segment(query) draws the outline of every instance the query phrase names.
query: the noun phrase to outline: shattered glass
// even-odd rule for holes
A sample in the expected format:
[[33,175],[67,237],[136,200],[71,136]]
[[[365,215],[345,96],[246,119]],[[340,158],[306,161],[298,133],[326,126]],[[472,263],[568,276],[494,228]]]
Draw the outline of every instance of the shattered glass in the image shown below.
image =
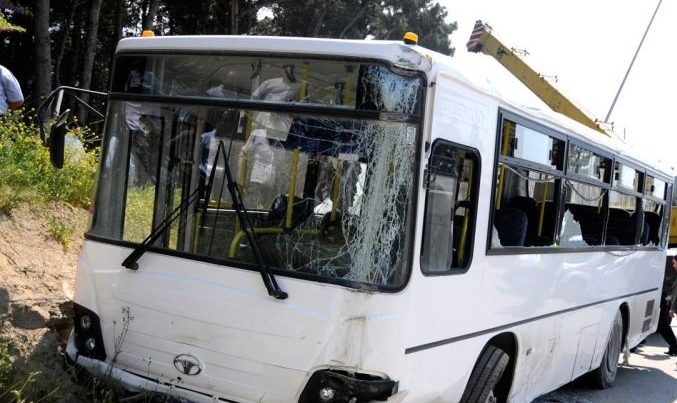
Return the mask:
[[[145,171],[151,174],[144,189],[144,200],[154,204],[152,217],[154,226],[188,195],[199,189],[200,197],[172,226],[156,247],[164,248],[221,261],[228,265],[255,264],[253,252],[234,209],[226,177],[226,164],[241,194],[266,264],[281,270],[377,286],[399,286],[405,279],[411,240],[416,144],[419,128],[409,116],[420,114],[421,80],[396,74],[384,67],[372,65],[362,68],[355,102],[365,109],[387,111],[397,116],[389,120],[362,119],[287,111],[275,111],[176,103],[141,102],[146,111],[141,118],[156,122],[147,130],[153,147],[150,156],[157,166]],[[99,192],[109,197],[97,206],[92,233],[99,236],[136,242],[148,231],[149,221],[134,220],[127,209],[134,207],[119,189],[135,189],[137,170],[126,142],[108,140],[106,154],[117,156],[113,163],[103,166]],[[125,101],[112,101],[108,127],[116,130],[108,136],[124,138],[135,129],[129,126]],[[217,153],[220,144],[226,153]],[[127,234],[142,234],[127,239]],[[127,217],[120,225],[119,217]],[[126,176],[114,172],[127,172]]]

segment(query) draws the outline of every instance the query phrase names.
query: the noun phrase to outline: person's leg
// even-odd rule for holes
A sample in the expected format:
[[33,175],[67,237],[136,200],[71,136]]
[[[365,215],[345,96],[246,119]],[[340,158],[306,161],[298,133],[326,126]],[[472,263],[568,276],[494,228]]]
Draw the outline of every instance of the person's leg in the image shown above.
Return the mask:
[[671,317],[669,315],[669,311],[665,308],[661,308],[660,313],[658,326],[657,331],[665,340],[669,344],[669,349],[668,354],[673,355],[677,355],[677,340],[673,331],[670,325],[671,321]]

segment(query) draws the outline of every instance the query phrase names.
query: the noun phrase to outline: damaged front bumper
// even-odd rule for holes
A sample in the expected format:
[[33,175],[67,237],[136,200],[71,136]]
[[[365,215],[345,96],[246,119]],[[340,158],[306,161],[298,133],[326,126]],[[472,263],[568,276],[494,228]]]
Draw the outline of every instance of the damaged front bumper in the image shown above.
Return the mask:
[[388,379],[384,379],[374,376],[356,373],[352,374],[342,371],[328,369],[315,372],[310,378],[299,399],[299,403],[314,403],[318,402],[335,403],[356,403],[376,401],[386,401],[398,392],[398,382]]
[[146,393],[150,395],[164,396],[173,398],[184,399],[198,403],[212,403],[220,401],[227,402],[232,401],[223,399],[186,388],[176,384],[166,383],[127,371],[105,362],[79,354],[76,347],[74,334],[71,332],[66,349],[66,356],[69,363],[84,368],[94,375],[114,382],[118,384],[126,390],[133,393]]
[[[395,381],[364,374],[349,374],[343,371],[326,369],[315,372],[309,379],[298,401],[300,403],[344,403],[377,402],[399,403],[403,402],[408,393],[404,391],[398,391],[399,384]],[[126,390],[133,393],[145,393],[152,395],[183,399],[199,403],[227,402],[236,403],[230,400],[199,391],[195,391],[175,383],[165,382],[128,371],[106,362],[80,354],[76,346],[75,335],[71,332],[66,349],[66,356],[69,362],[85,369],[96,376],[105,378],[118,384]]]

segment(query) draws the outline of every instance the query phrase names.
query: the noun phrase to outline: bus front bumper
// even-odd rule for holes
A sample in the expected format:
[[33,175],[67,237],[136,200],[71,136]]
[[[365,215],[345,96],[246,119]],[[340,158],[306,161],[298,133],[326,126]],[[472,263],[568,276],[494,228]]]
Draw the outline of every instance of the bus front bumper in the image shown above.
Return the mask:
[[[153,395],[185,399],[198,403],[212,403],[215,401],[232,401],[221,399],[217,396],[210,395],[202,392],[194,391],[177,384],[167,383],[127,371],[116,366],[102,361],[84,356],[78,353],[75,343],[74,334],[71,332],[66,349],[66,357],[70,364],[84,368],[94,375],[100,377],[113,381],[128,391],[134,393],[146,393]],[[408,391],[400,391],[388,397],[386,400],[379,400],[389,403],[399,403],[403,402],[408,394]]]
[[218,397],[195,391],[189,389],[176,384],[164,383],[156,379],[149,378],[124,370],[106,362],[84,356],[78,353],[75,343],[73,332],[70,334],[66,349],[66,356],[69,364],[78,366],[85,369],[94,375],[114,382],[126,390],[133,393],[147,393],[151,395],[161,396],[184,399],[198,403],[212,403],[220,400]]

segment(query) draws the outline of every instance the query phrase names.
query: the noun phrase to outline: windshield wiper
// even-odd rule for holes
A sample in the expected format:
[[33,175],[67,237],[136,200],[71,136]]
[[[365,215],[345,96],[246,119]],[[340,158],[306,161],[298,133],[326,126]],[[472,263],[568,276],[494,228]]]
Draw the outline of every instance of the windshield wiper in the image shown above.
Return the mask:
[[145,252],[170,228],[172,223],[183,213],[188,206],[190,206],[204,188],[199,186],[190,194],[155,227],[142,243],[137,246],[129,256],[123,260],[122,265],[128,269],[133,270],[138,270],[138,261]]
[[263,257],[253,225],[250,219],[243,201],[240,190],[239,185],[233,180],[228,157],[223,142],[219,141],[219,145],[217,149],[210,175],[210,180],[207,193],[211,192],[212,181],[214,177],[219,155],[223,155],[225,177],[234,208],[245,232],[247,239],[252,250],[265,286],[269,295],[277,299],[286,299],[289,295],[281,290]]

